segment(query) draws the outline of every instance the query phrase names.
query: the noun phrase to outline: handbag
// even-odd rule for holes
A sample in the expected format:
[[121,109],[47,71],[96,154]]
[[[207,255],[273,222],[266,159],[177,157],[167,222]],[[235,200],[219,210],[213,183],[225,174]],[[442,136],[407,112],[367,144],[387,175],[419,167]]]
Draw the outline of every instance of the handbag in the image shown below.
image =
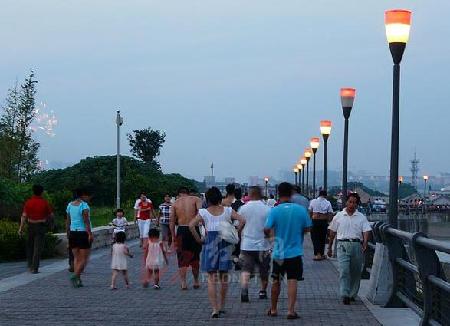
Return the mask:
[[232,223],[228,221],[224,221],[220,222],[218,227],[219,233],[220,238],[225,241],[231,244],[237,244],[239,241],[239,237],[238,233],[236,229]]

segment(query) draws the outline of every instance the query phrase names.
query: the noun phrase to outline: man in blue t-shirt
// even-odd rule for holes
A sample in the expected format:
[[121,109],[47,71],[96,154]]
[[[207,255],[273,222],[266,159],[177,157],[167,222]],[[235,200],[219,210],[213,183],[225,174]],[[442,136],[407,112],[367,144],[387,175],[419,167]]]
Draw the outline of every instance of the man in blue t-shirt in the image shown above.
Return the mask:
[[272,257],[273,268],[272,270],[271,307],[267,314],[270,316],[277,316],[277,304],[280,291],[280,280],[286,273],[288,286],[288,319],[297,319],[299,317],[295,311],[295,306],[297,294],[297,282],[302,279],[303,269],[303,262],[302,264],[304,234],[310,231],[312,224],[307,210],[302,206],[290,202],[293,186],[289,183],[284,182],[278,185],[278,191],[280,199],[280,204],[276,207],[272,209],[266,222],[264,231],[268,236],[273,232],[275,242]]

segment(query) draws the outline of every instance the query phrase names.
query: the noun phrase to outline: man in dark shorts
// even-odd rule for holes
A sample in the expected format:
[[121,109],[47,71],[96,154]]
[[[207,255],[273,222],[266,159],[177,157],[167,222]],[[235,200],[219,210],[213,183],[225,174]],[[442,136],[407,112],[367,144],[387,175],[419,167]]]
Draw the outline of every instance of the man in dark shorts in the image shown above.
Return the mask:
[[280,291],[280,285],[281,279],[286,273],[288,288],[288,319],[297,319],[299,317],[295,311],[295,306],[297,294],[297,282],[302,279],[303,269],[302,259],[304,234],[310,231],[312,224],[307,211],[304,207],[290,202],[293,187],[290,183],[283,182],[278,186],[278,190],[280,199],[280,204],[272,209],[266,222],[264,232],[269,236],[273,231],[275,240],[272,256],[273,267],[272,270],[271,307],[268,312],[269,316],[277,316],[277,304]]
[[[191,266],[194,279],[193,289],[198,289],[200,285],[199,280],[199,267],[200,253],[202,248],[200,244],[196,242],[189,228],[189,224],[197,215],[202,204],[200,198],[189,195],[188,189],[182,186],[179,190],[179,197],[173,205],[170,211],[170,228],[173,240],[172,245],[176,247],[179,271],[181,282],[181,289],[186,291],[187,287],[186,275],[187,277],[187,269]],[[175,225],[179,225],[177,227],[175,234]],[[196,232],[199,232],[198,227]]]

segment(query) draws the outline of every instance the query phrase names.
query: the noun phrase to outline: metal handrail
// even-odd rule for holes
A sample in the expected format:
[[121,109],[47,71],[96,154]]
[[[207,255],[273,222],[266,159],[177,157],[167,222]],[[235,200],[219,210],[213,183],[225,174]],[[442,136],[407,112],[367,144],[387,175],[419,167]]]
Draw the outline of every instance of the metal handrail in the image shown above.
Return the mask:
[[[412,309],[422,317],[421,325],[450,325],[447,319],[450,314],[450,305],[446,298],[450,296],[450,284],[447,280],[436,252],[442,252],[450,254],[450,244],[445,242],[427,238],[425,234],[407,232],[393,228],[385,223],[378,222],[371,225],[376,241],[387,247],[392,268],[393,284],[390,301],[386,306],[391,307],[405,305]],[[373,251],[373,246],[368,247]]]

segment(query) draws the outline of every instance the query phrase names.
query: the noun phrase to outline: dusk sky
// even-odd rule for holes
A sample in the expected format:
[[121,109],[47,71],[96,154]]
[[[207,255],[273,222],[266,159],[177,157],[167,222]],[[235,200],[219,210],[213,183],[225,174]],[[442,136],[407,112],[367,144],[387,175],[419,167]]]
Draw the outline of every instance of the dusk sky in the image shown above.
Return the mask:
[[[208,174],[213,160],[218,177],[234,176],[241,180],[252,175],[277,175],[280,169],[290,169],[314,136],[319,136],[319,121],[326,118],[334,122],[329,144],[329,169],[340,170],[342,162],[343,119],[339,96],[339,87],[348,86],[358,89],[350,121],[349,168],[353,172],[364,170],[380,175],[389,175],[392,89],[392,60],[385,37],[384,14],[385,9],[401,8],[413,10],[411,34],[402,63],[401,80],[400,175],[410,175],[409,162],[416,148],[422,174],[450,173],[449,113],[450,93],[450,0],[413,1],[353,0],[342,1],[240,0],[144,0],[140,1],[88,0],[42,0],[36,1],[2,0],[0,14],[1,27],[0,97],[3,102],[8,89],[34,69],[38,80],[38,101],[44,101],[59,119],[55,137],[38,135],[41,144],[40,159],[75,163],[86,156],[115,154],[115,111],[120,108],[124,117],[123,132],[149,127],[166,131],[167,137],[160,159],[164,172],[176,172],[199,179]],[[128,154],[128,145],[124,135],[121,146]],[[322,146],[318,153],[318,166],[322,166]]]

